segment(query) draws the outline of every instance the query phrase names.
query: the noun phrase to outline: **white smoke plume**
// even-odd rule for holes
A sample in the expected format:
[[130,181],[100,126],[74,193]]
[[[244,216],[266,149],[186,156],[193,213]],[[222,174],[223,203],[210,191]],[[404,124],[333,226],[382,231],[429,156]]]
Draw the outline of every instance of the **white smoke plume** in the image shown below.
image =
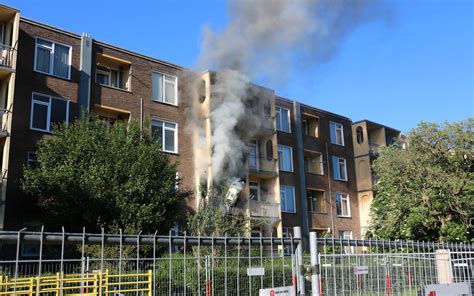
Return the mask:
[[265,81],[282,83],[290,71],[297,67],[310,67],[329,60],[336,54],[343,38],[361,23],[379,18],[385,14],[383,3],[365,0],[230,0],[228,7],[228,25],[222,32],[216,32],[209,28],[204,30],[201,55],[197,65],[201,69],[213,69],[217,71],[215,84],[213,86],[211,119],[212,123],[212,170],[215,178],[241,176],[242,156],[246,143],[254,134],[255,130],[251,128],[243,131],[246,135],[236,134],[237,125],[246,121],[258,121],[258,119],[248,119],[245,107],[246,100],[253,99],[248,96],[248,81]]

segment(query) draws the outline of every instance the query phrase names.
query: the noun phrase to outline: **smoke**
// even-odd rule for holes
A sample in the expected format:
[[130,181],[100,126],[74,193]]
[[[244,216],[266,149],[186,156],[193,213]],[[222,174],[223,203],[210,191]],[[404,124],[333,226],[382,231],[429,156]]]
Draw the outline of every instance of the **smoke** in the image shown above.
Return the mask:
[[281,84],[294,69],[313,67],[329,60],[336,55],[343,39],[360,24],[385,16],[384,5],[380,2],[364,0],[230,0],[228,7],[228,25],[223,31],[217,32],[209,28],[205,28],[203,38],[201,55],[197,64],[200,69],[217,69],[215,82],[213,86],[211,114],[212,130],[212,143],[213,149],[211,163],[213,174],[216,178],[240,176],[242,169],[242,157],[247,141],[255,135],[255,128],[239,128],[239,124],[252,122],[256,124],[264,119],[255,116],[250,118],[246,110],[246,101],[254,99],[249,94],[249,81],[262,81]]

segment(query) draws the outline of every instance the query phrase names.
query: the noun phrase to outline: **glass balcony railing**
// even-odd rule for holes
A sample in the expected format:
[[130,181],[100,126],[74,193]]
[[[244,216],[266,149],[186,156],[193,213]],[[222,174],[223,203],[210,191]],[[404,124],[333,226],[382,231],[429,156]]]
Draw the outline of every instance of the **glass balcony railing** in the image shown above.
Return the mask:
[[248,157],[248,166],[250,171],[253,172],[258,172],[276,174],[277,172],[277,160],[273,158],[263,157],[258,156],[249,154]]
[[280,207],[278,203],[273,202],[263,201],[253,200],[249,200],[249,206],[250,216],[253,217],[277,218],[279,218]]

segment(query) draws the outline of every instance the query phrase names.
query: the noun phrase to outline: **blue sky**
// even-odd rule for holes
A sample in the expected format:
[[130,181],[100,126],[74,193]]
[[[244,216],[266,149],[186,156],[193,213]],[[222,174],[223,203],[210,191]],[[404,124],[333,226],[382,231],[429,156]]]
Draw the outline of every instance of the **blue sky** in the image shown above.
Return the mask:
[[[390,21],[368,23],[359,27],[345,39],[338,54],[329,62],[310,70],[305,69],[293,74],[285,84],[268,86],[276,90],[277,94],[323,109],[349,117],[353,120],[369,119],[407,132],[421,121],[456,121],[474,116],[474,0],[389,0],[391,11]],[[226,1],[210,0],[110,1],[98,0],[69,1],[57,0],[5,0],[5,4],[20,9],[22,16],[77,33],[88,32],[96,39],[187,67],[192,67],[199,54],[203,25],[217,29],[222,28],[226,25]]]

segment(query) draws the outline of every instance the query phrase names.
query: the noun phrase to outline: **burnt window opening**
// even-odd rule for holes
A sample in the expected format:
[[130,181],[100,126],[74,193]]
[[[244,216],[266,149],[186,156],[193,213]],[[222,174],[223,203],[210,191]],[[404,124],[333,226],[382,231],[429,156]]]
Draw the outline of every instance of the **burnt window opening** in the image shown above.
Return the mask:
[[268,160],[269,160],[273,159],[273,144],[272,140],[267,140],[265,149],[266,153],[266,156]]
[[205,80],[201,80],[199,87],[199,101],[201,104],[204,103],[204,102],[206,98],[206,84]]

